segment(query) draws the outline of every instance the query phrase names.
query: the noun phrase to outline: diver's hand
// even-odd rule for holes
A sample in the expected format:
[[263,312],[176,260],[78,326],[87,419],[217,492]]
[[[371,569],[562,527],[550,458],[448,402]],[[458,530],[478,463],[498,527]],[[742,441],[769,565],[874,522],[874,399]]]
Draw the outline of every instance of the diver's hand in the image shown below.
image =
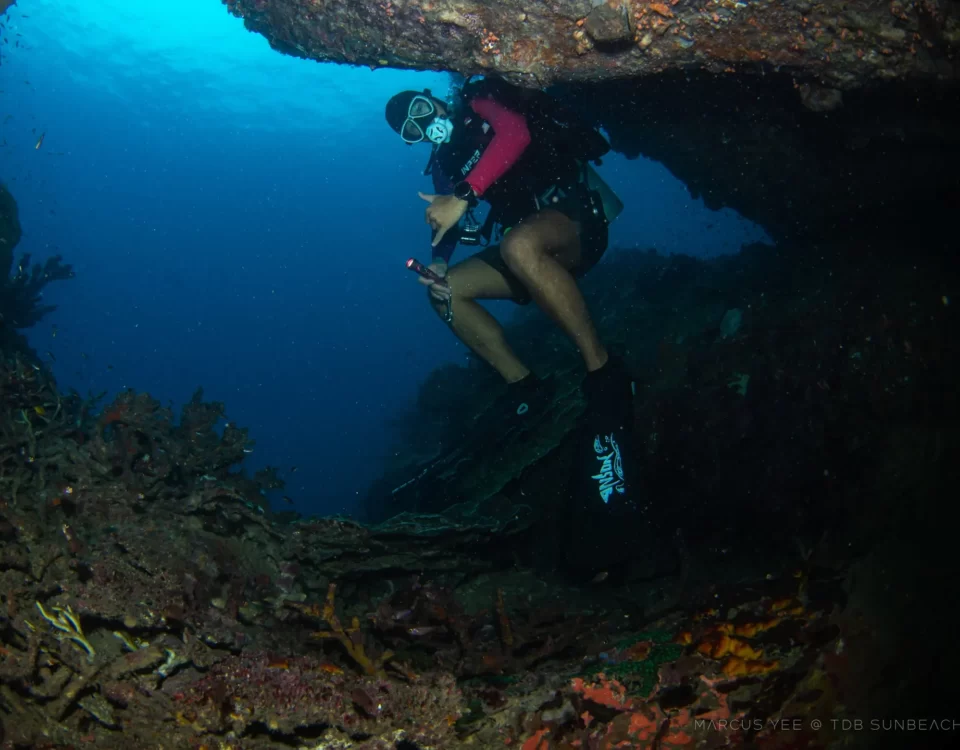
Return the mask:
[[[444,302],[451,297],[451,290],[448,284],[442,284],[435,282],[423,277],[419,277],[419,282],[427,286],[430,294],[434,299]],[[430,264],[427,268],[435,273],[442,278],[446,279],[448,268],[447,262],[438,261]]]
[[436,247],[447,232],[452,228],[457,225],[466,212],[469,205],[467,201],[462,200],[452,195],[433,195],[420,192],[419,196],[430,204],[427,208],[425,214],[426,221],[436,232],[431,246]]

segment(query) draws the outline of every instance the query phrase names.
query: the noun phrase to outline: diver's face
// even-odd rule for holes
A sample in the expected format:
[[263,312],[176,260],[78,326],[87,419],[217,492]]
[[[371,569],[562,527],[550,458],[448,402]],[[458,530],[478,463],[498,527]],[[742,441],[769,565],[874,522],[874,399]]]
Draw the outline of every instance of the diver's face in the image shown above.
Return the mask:
[[433,142],[428,134],[432,125],[437,122],[446,120],[447,109],[443,103],[431,97],[417,96],[412,100],[408,110],[408,114],[401,130],[401,138],[409,144],[424,142],[429,143]]

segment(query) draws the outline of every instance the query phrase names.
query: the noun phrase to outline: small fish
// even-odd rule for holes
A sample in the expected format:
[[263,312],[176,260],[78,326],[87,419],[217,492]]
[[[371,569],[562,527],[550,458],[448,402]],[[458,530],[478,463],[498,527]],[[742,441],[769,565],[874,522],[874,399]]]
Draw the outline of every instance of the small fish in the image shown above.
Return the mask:
[[295,472],[299,469],[298,468],[297,466],[292,466],[290,470],[291,473],[297,473]]
[[40,136],[35,146],[35,150],[39,150],[41,147],[44,141],[45,137],[45,132],[40,135]]
[[41,416],[45,415],[46,411],[44,407],[39,405],[35,405],[32,409],[36,412],[35,413]]
[[242,451],[246,454],[251,454],[255,451],[252,449],[246,449],[246,448]]
[[606,580],[609,575],[609,571],[602,571],[595,576],[591,581],[591,583],[600,583]]
[[293,499],[288,496],[284,496],[280,499],[288,504],[292,504],[294,503]]
[[424,636],[436,631],[439,628],[436,626],[422,626],[418,627],[407,628],[407,634],[414,636]]
[[56,358],[52,352],[48,351],[47,350],[46,354],[52,362],[56,362]]
[[58,333],[58,329],[57,325],[53,324],[51,334],[53,338],[56,338]]
[[85,352],[81,352],[81,358],[85,360],[89,358],[89,355]]
[[108,370],[113,370],[114,368],[115,367],[111,364],[108,364],[106,368]]

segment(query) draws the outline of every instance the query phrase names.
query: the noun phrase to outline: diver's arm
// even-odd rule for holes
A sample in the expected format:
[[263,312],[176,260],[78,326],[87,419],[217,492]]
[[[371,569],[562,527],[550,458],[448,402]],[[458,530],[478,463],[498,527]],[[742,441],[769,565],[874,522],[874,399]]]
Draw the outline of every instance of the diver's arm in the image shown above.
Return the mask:
[[432,263],[443,263],[448,265],[451,257],[459,240],[458,233],[452,230],[444,235],[438,244],[432,248]]
[[[448,265],[459,240],[459,233],[455,232],[449,232],[443,236],[438,244],[432,248],[432,264],[441,263]],[[438,169],[434,169],[431,174],[433,182],[434,192],[439,195],[443,195],[450,194],[453,190],[453,184],[449,178],[442,174]]]
[[475,113],[489,123],[494,132],[494,136],[479,160],[465,178],[478,198],[517,162],[531,141],[531,135],[524,116],[505,107],[491,98],[478,98],[471,100],[470,105]]

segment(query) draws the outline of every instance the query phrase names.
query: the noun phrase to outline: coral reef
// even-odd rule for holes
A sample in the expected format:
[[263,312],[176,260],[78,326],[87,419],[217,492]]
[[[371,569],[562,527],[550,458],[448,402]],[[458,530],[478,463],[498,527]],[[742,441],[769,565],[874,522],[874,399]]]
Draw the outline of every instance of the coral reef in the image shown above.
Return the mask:
[[[957,674],[957,656],[941,633],[955,587],[954,531],[942,520],[959,481],[956,376],[960,354],[951,336],[958,276],[945,233],[917,223],[912,253],[905,254],[900,240],[761,246],[713,262],[616,250],[583,282],[605,340],[625,355],[640,377],[635,418],[647,508],[639,522],[601,528],[571,511],[566,471],[580,410],[580,364],[564,340],[531,308],[508,331],[539,371],[553,373],[558,398],[539,424],[503,435],[494,451],[461,440],[462,423],[497,396],[498,382],[476,364],[437,371],[429,381],[431,397],[458,407],[428,421],[414,413],[399,436],[400,454],[368,499],[366,523],[341,517],[309,518],[271,511],[268,492],[283,487],[274,470],[244,472],[251,437],[198,391],[177,417],[147,394],[126,390],[107,403],[61,392],[52,377],[17,346],[0,339],[0,750],[161,748],[403,750],[736,747],[773,748],[877,747],[877,733],[850,731],[858,722],[950,716],[952,693],[930,689]],[[940,731],[923,736],[924,748],[954,738]],[[630,551],[615,564],[599,563],[610,548]],[[894,732],[882,738],[896,748],[916,737]]]

